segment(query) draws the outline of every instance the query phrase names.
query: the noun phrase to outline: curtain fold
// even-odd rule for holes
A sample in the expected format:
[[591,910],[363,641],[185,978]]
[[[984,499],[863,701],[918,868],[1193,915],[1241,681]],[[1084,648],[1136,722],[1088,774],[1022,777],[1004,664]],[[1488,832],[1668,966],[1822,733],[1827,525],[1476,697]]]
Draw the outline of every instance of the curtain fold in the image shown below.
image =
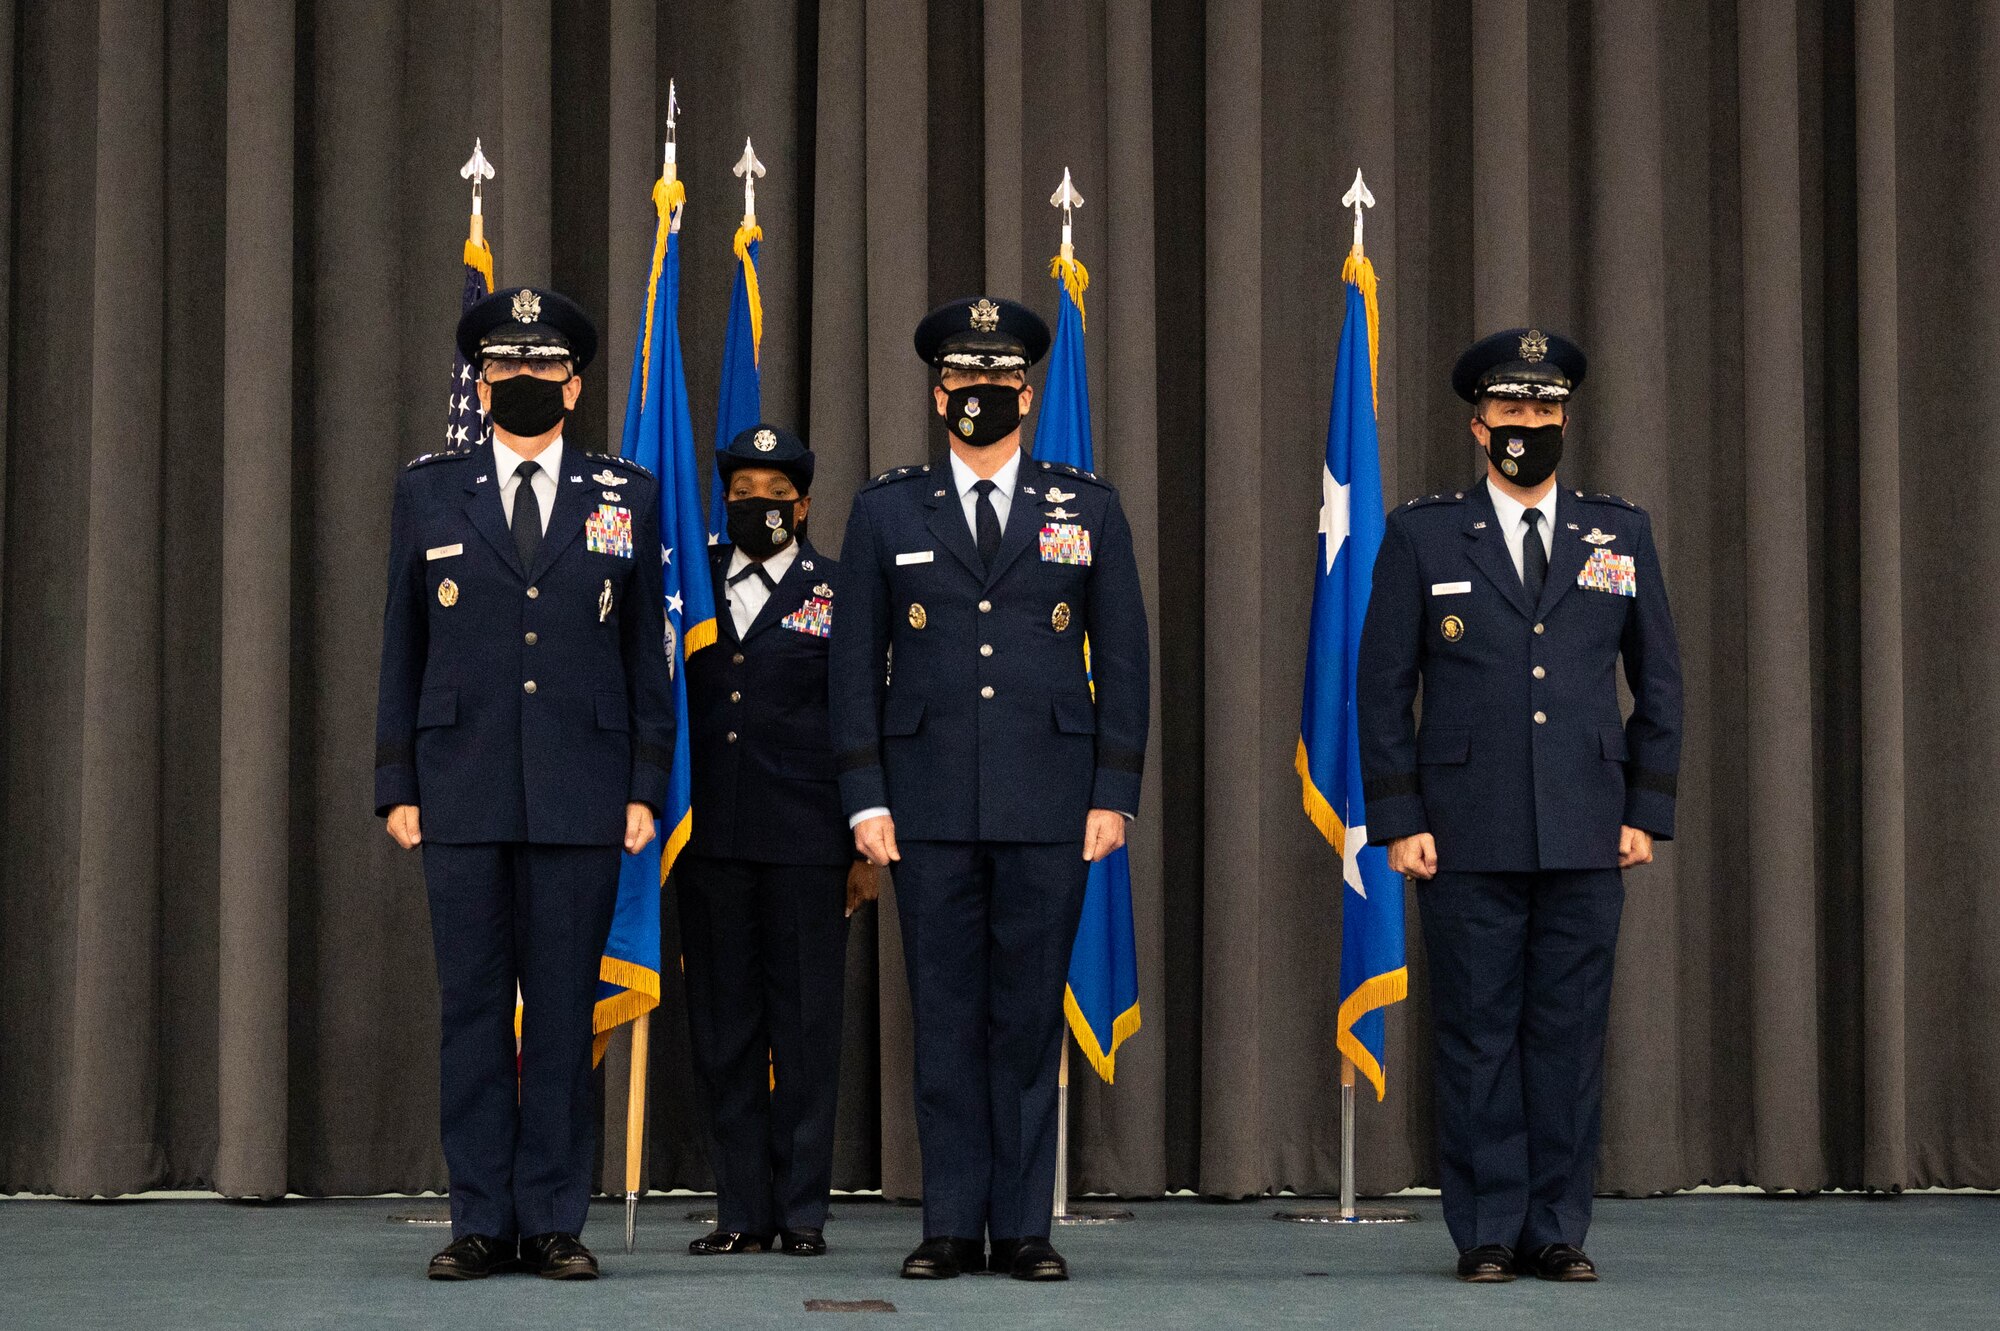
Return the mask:
[[[682,326],[699,435],[714,409],[747,135],[761,158],[764,413],[802,427],[820,455],[814,539],[835,554],[853,492],[880,470],[941,455],[909,330],[932,304],[984,287],[1054,313],[1055,187],[1067,167],[1084,197],[1075,243],[1089,270],[1089,375],[1098,462],[1131,514],[1155,646],[1154,740],[1132,850],[1144,1021],[1108,1087],[1073,1062],[1071,1177],[1075,1190],[1233,1197],[1336,1186],[1338,863],[1302,815],[1294,770],[1318,483],[1356,168],[1376,194],[1366,241],[1382,280],[1381,442],[1390,499],[1461,488],[1479,475],[1447,369],[1473,336],[1522,321],[1564,329],[1591,354],[1563,481],[1626,495],[1653,513],[1683,642],[1688,704],[1678,839],[1630,880],[1610,1039],[1601,1187],[1630,1194],[1733,1181],[1786,1189],[2000,1186],[2000,931],[1991,797],[2000,757],[2000,476],[1990,470],[2000,344],[2000,16],[1974,0],[1918,6],[1883,0],[1425,0],[1043,0],[459,5],[438,0],[0,2],[0,775],[0,1189],[107,1195],[171,1185],[255,1196],[437,1188],[436,997],[419,860],[394,850],[367,807],[388,500],[401,463],[438,445],[469,195],[457,171],[478,136],[499,172],[484,201],[501,284],[551,282],[580,299],[605,335],[571,431],[578,448],[615,450],[650,245],[668,79],[676,81],[686,210]],[[836,1185],[916,1196],[909,1010],[890,879],[852,930]],[[1412,998],[1389,1013],[1389,1100],[1361,1108],[1360,1184],[1373,1192],[1433,1180],[1425,959],[1411,907]],[[654,1021],[644,1179],[656,1188],[709,1184],[676,966]],[[627,1053],[619,1040],[605,1066],[603,1181],[622,1189]]]

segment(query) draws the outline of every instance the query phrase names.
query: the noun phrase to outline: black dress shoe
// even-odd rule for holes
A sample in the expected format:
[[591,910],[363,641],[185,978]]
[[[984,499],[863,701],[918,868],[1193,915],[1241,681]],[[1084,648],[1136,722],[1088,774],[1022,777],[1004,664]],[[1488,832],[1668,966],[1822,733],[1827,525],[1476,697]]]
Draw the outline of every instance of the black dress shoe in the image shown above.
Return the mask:
[[824,1255],[828,1250],[821,1228],[801,1228],[782,1231],[779,1236],[778,1243],[780,1250],[789,1255],[804,1256]]
[[512,1239],[500,1239],[485,1235],[473,1234],[455,1240],[431,1259],[427,1271],[428,1278],[435,1280],[473,1280],[513,1270],[517,1264],[516,1242]]
[[905,1259],[901,1269],[902,1279],[950,1279],[965,1273],[982,1271],[986,1266],[984,1245],[980,1240],[940,1236],[926,1239]]
[[688,1251],[693,1255],[727,1255],[766,1252],[772,1245],[771,1235],[724,1230],[719,1228],[709,1234],[689,1242]]
[[1539,1248],[1522,1258],[1521,1267],[1523,1271],[1544,1280],[1564,1282],[1595,1282],[1599,1278],[1594,1264],[1582,1250],[1570,1244],[1550,1244]]
[[522,1243],[523,1264],[535,1274],[546,1279],[563,1280],[585,1280],[598,1278],[599,1273],[598,1262],[592,1253],[573,1235],[560,1232],[525,1238]]
[[[1025,1237],[1014,1242],[1007,1269],[1009,1274],[1017,1280],[1040,1282],[1065,1281],[1069,1278],[1066,1261],[1045,1237]],[[996,1241],[996,1256],[999,1245]]]
[[1503,1283],[1515,1279],[1515,1254],[1509,1246],[1490,1243],[1462,1251],[1457,1264],[1457,1278],[1468,1283]]

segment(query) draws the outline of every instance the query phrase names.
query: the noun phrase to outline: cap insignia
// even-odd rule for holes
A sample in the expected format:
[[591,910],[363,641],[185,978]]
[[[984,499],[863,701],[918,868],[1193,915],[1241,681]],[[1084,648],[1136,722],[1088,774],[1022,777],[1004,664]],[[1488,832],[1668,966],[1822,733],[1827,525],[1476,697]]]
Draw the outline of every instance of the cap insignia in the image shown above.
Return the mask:
[[981,332],[994,332],[998,330],[1000,318],[1000,308],[988,298],[983,298],[971,307],[970,320],[972,328]]
[[765,429],[757,432],[753,440],[754,447],[761,452],[770,452],[775,450],[777,446],[777,438],[773,430]]
[[527,324],[539,323],[541,308],[541,297],[531,289],[523,289],[516,292],[512,300],[512,316],[516,322]]
[[1548,354],[1548,337],[1538,330],[1531,329],[1521,337],[1519,348],[1520,359],[1529,363],[1540,363]]

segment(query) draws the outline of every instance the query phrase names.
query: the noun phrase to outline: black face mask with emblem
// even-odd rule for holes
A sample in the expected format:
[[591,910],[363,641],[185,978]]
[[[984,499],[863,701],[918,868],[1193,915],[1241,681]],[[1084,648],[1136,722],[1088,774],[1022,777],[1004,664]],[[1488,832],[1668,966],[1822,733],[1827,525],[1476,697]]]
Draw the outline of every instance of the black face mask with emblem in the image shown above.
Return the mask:
[[974,384],[947,391],[945,420],[954,437],[973,447],[989,447],[1013,434],[1020,425],[1020,389],[1006,385]]
[[804,524],[795,519],[795,502],[752,497],[727,502],[725,509],[725,526],[730,542],[752,559],[762,561],[777,553],[803,535]]
[[1509,482],[1532,490],[1554,474],[1562,456],[1564,427],[1560,422],[1534,427],[1507,425],[1489,425],[1487,453],[1492,463]]

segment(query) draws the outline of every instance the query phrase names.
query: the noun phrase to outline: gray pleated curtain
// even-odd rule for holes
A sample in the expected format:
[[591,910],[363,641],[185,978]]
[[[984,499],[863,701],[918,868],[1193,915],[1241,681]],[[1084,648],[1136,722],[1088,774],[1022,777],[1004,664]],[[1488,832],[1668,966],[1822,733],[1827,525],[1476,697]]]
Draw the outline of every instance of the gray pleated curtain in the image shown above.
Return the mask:
[[[1627,495],[1655,513],[1685,652],[1689,704],[1679,840],[1631,878],[1610,1045],[1602,1187],[1631,1193],[1741,1180],[1774,1188],[2000,1186],[2000,497],[1993,423],[2000,418],[2000,15],[1986,2],[1271,0],[692,3],[396,0],[0,2],[0,386],[0,1190],[360,1193],[437,1187],[436,1001],[420,872],[370,817],[371,731],[389,495],[398,466],[440,438],[474,135],[500,169],[485,201],[501,282],[549,282],[582,300],[607,332],[572,435],[614,450],[645,279],[667,78],[678,79],[687,211],[682,329],[699,434],[713,414],[746,134],[762,158],[765,414],[803,426],[821,456],[817,538],[833,547],[860,482],[940,449],[908,333],[932,302],[984,288],[1054,311],[1052,191],[1067,165],[1078,182],[1098,460],[1132,513],[1155,636],[1158,714],[1133,854],[1144,1018],[1107,1089],[1076,1063],[1074,1184],[1128,1195],[1326,1190],[1336,1183],[1338,865],[1302,815],[1293,769],[1321,453],[1351,219],[1336,202],[1360,166],[1379,200],[1366,234],[1382,283],[1381,437],[1390,496],[1459,488],[1476,474],[1448,364],[1476,333],[1526,321],[1567,330],[1592,354],[1564,480]],[[893,910],[856,916],[837,1184],[915,1194],[908,1014]],[[1361,1184],[1372,1191],[1431,1180],[1425,970],[1412,912],[1412,999],[1390,1014],[1390,1100],[1362,1109]],[[650,1071],[649,1184],[707,1182],[673,961]],[[624,1042],[607,1061],[605,1178],[622,1179]]]

